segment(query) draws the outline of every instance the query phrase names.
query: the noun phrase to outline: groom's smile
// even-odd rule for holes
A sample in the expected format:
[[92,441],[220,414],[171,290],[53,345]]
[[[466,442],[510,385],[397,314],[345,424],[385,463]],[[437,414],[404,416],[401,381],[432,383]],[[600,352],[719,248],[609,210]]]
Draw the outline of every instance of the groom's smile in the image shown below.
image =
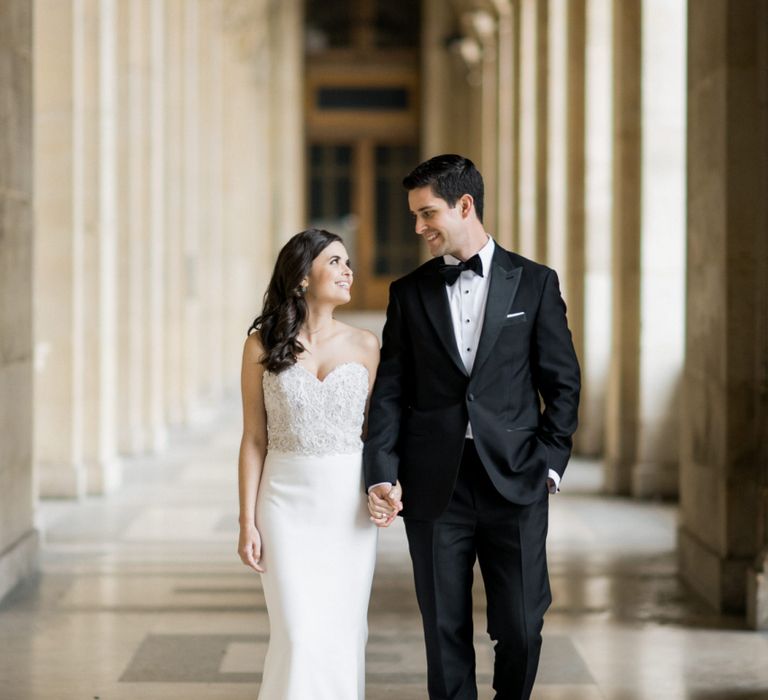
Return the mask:
[[410,209],[414,218],[414,227],[415,233],[423,238],[432,257],[438,257],[448,254],[456,254],[464,247],[468,236],[465,219],[462,215],[458,201],[454,206],[450,206],[446,200],[435,194],[430,185],[410,190],[408,196]]

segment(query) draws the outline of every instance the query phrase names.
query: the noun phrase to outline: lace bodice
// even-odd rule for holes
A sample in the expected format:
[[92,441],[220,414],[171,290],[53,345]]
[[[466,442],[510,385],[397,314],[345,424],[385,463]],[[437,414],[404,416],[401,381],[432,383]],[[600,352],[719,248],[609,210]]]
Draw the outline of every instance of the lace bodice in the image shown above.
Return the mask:
[[268,450],[309,455],[345,454],[362,450],[361,433],[369,380],[367,367],[357,362],[347,362],[337,366],[321,381],[306,369],[297,364],[276,375],[268,371],[264,373],[263,385],[268,431]]

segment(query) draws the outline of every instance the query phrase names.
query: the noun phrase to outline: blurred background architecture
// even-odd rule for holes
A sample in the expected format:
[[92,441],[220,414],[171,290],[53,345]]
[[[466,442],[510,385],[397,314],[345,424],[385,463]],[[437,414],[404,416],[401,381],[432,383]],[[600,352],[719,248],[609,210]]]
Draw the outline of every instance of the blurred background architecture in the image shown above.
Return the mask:
[[585,380],[577,454],[600,462],[597,492],[631,503],[662,499],[676,509],[676,570],[691,596],[751,629],[768,629],[768,4],[765,0],[78,0],[2,0],[0,12],[0,596],[33,580],[46,534],[45,504],[88,503],[120,494],[137,459],[162,458],[171,437],[202,430],[238,398],[240,354],[246,330],[258,310],[276,253],[289,236],[312,223],[340,232],[348,244],[356,274],[354,316],[380,328],[389,283],[423,260],[399,180],[420,160],[444,151],[466,154],[478,164],[486,183],[486,227],[500,244],[558,269]]

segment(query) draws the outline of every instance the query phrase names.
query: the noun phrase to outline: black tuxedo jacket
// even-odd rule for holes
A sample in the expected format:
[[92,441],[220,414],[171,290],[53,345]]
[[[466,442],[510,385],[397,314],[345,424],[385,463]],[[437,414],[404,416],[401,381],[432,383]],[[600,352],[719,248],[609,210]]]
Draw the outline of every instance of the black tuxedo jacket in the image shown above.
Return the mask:
[[438,271],[443,258],[435,258],[391,285],[380,362],[370,404],[364,458],[365,486],[400,479],[403,489],[404,516],[427,520],[436,519],[447,506],[457,478],[468,420],[471,424],[477,453],[497,490],[512,503],[529,504],[543,497],[549,468],[562,475],[569,459],[576,423],[581,376],[555,271],[496,246],[494,252],[484,321],[472,373],[467,375],[456,344],[444,281]]

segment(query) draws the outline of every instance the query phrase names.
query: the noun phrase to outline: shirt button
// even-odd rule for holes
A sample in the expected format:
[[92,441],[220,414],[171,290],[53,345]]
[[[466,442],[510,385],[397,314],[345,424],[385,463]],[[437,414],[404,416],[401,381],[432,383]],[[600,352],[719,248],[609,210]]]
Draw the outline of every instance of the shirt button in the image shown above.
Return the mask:
[[465,294],[469,294],[469,290],[465,290],[464,294],[465,292]]
[[470,319],[466,319],[466,323],[470,323]]
[[466,351],[469,352],[471,351],[471,348],[467,347],[469,348],[466,348]]

